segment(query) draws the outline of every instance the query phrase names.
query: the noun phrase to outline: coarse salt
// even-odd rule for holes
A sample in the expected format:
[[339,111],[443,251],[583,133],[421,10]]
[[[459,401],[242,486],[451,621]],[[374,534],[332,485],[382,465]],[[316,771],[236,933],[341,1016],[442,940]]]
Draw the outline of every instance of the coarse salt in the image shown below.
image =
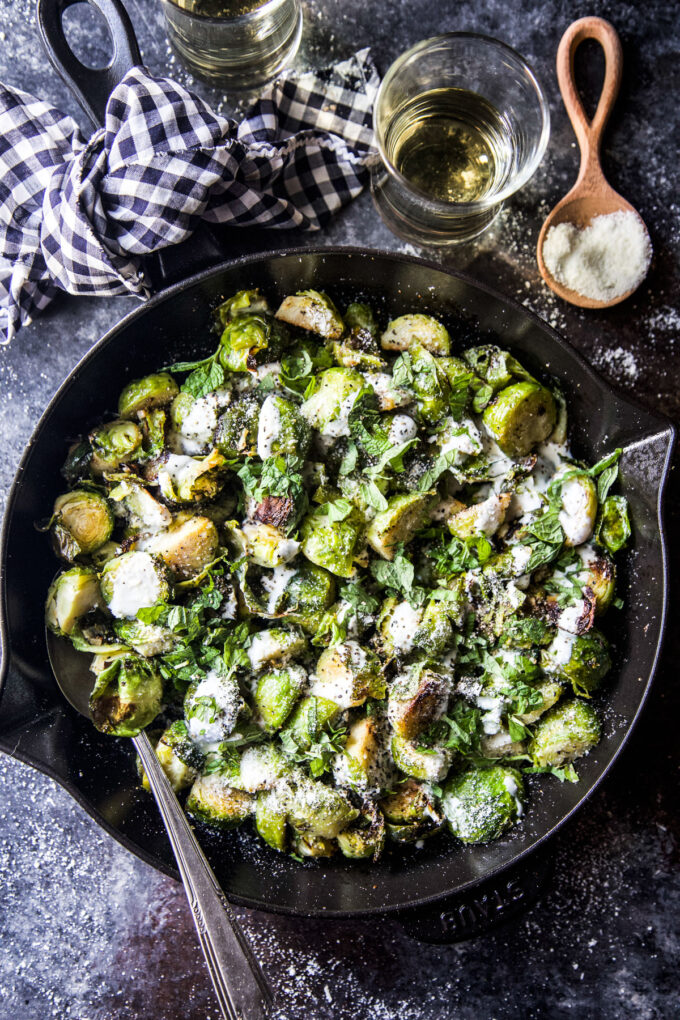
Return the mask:
[[639,216],[633,211],[620,211],[594,217],[588,227],[580,228],[567,221],[549,229],[543,245],[543,257],[546,267],[557,282],[587,298],[603,302],[610,301],[636,288],[646,275],[651,260],[652,250],[648,234]]

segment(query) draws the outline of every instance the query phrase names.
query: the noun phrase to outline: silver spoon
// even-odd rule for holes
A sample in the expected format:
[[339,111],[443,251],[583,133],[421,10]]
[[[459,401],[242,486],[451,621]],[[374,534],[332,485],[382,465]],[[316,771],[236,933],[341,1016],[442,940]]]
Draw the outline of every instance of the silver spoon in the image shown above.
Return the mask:
[[[259,1020],[267,1017],[273,1002],[273,992],[230,906],[223,893],[146,735],[143,731],[139,736],[132,738],[159,809],[173,849],[208,969],[223,1016],[228,1020]],[[46,629],[46,640],[49,660],[58,685],[69,703],[81,714],[89,718],[89,696],[94,682],[86,655],[77,652],[69,642]]]

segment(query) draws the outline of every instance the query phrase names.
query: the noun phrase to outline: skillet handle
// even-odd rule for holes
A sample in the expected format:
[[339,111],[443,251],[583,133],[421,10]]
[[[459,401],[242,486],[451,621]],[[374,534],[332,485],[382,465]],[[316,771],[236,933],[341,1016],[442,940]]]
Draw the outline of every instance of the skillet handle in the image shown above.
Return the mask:
[[540,900],[550,883],[553,869],[553,856],[550,852],[535,851],[526,859],[507,870],[501,876],[489,880],[469,891],[438,903],[432,907],[418,908],[398,915],[398,919],[407,935],[418,941],[431,944],[451,944],[476,938],[486,934],[515,917],[522,915]]
[[[39,31],[44,48],[50,62],[96,127],[104,126],[107,104],[111,93],[128,71],[143,62],[131,21],[121,0],[37,0],[36,14]],[[201,224],[191,236],[179,244],[169,246],[147,257],[144,261],[144,272],[151,290],[155,292],[223,261],[227,255],[212,229],[206,224]],[[98,69],[89,68],[80,61],[69,45],[63,29],[63,14],[67,8],[84,1],[103,17],[113,44],[113,54],[108,66]]]

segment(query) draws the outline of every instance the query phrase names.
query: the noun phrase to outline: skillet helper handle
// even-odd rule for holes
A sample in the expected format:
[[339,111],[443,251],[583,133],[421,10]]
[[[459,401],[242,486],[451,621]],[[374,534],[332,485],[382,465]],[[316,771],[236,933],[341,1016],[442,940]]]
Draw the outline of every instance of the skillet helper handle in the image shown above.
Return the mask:
[[169,837],[182,878],[201,946],[222,1013],[226,1020],[261,1020],[269,1015],[269,1009],[273,1002],[273,993],[228,902],[222,892],[146,735],[142,733],[133,739]]
[[[563,100],[581,151],[581,164],[578,181],[588,177],[595,179],[603,177],[600,162],[600,149],[603,133],[617,97],[622,79],[623,57],[620,39],[614,27],[603,18],[591,16],[576,20],[565,32],[559,44],[557,56],[557,77]],[[587,39],[593,39],[601,45],[605,59],[605,76],[597,108],[591,121],[587,116],[576,86],[574,71],[575,55],[579,45]]]
[[[130,69],[143,63],[131,21],[121,0],[37,0],[36,14],[40,36],[49,61],[97,128],[104,125],[107,103],[112,92]],[[189,238],[179,244],[169,246],[145,258],[143,267],[150,289],[155,292],[222,262],[226,256],[223,247],[207,224],[201,224]],[[104,18],[113,46],[113,53],[108,66],[98,69],[89,68],[79,60],[67,41],[63,26],[63,14],[68,7],[84,1]]]

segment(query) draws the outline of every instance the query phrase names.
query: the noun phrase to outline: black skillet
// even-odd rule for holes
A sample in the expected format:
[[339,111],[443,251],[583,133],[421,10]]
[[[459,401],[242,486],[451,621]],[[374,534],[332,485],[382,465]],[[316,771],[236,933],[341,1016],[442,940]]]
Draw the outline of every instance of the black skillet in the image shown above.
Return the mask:
[[[228,897],[239,905],[306,916],[345,917],[398,912],[413,935],[428,941],[451,941],[477,933],[516,911],[534,897],[546,872],[545,855],[535,853],[587,799],[620,754],[645,702],[658,660],[666,611],[667,573],[661,501],[674,440],[673,425],[616,394],[549,326],[519,305],[488,288],[422,260],[380,252],[331,248],[294,250],[224,262],[166,287],[107,333],[78,364],[47,407],[27,447],[9,497],[0,543],[0,748],[55,778],[113,837],[158,869],[175,876],[172,854],[154,804],[139,788],[128,742],[103,737],[64,701],[49,670],[43,638],[43,599],[55,566],[47,543],[36,535],[33,522],[48,515],[55,495],[64,486],[59,471],[68,442],[113,405],[127,379],[207,350],[212,308],[239,288],[258,286],[273,299],[308,286],[329,291],[340,303],[359,294],[394,315],[418,309],[441,316],[461,345],[489,337],[508,347],[537,375],[558,380],[569,402],[573,451],[592,461],[617,445],[623,447],[620,488],[630,502],[635,539],[621,562],[619,590],[626,607],[610,613],[603,624],[614,639],[617,659],[610,684],[600,700],[605,729],[601,743],[578,764],[581,783],[561,785],[550,777],[532,783],[526,817],[510,836],[488,846],[463,847],[441,836],[422,847],[391,853],[377,866],[342,860],[302,865],[267,848],[248,830],[227,834],[201,833],[202,844]],[[72,74],[75,59],[60,41],[63,0],[55,7],[44,0],[42,26],[54,64],[79,96],[89,95],[91,113],[101,118],[105,96],[126,67],[140,59],[130,24],[117,0],[87,0],[104,14],[116,44],[115,73],[86,72],[100,76],[91,90],[83,68]],[[193,257],[192,245],[169,251],[149,269],[157,281],[169,281],[177,263]],[[209,257],[209,243],[200,243],[202,258]]]

